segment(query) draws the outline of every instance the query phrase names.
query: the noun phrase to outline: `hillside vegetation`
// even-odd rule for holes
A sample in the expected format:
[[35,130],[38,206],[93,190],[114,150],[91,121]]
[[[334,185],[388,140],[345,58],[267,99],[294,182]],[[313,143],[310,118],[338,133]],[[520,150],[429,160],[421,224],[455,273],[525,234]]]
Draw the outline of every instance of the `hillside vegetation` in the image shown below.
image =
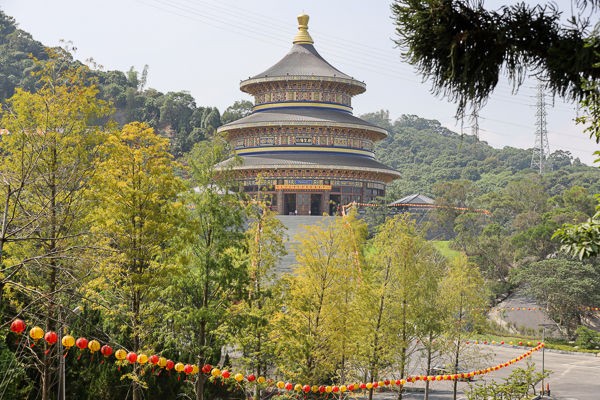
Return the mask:
[[[361,118],[386,128],[390,136],[376,144],[376,157],[378,161],[395,168],[402,173],[402,178],[390,185],[390,198],[397,199],[413,193],[421,193],[434,197],[434,185],[439,182],[461,179],[470,181],[481,194],[501,191],[512,181],[517,181],[535,171],[530,170],[532,150],[507,147],[496,149],[490,146],[484,141],[475,144],[475,137],[468,135],[462,136],[442,126],[438,121],[424,119],[414,115],[404,115],[392,122],[389,117],[389,111],[381,111],[361,115]],[[600,193],[600,170],[581,163],[579,159],[573,158],[570,152],[557,149],[552,155],[554,171],[543,176],[544,187],[549,196],[560,195],[566,190],[576,186],[586,188],[590,194]]]

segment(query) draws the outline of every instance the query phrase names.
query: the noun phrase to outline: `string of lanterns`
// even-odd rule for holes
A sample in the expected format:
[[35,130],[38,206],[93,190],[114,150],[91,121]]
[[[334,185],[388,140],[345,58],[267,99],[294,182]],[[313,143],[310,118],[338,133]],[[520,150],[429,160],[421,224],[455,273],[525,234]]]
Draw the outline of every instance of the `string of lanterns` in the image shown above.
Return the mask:
[[[221,370],[208,364],[204,365],[201,369],[196,365],[173,361],[157,355],[148,356],[144,354],[138,354],[120,349],[114,352],[114,356],[119,362],[119,371],[125,359],[130,364],[138,363],[142,368],[142,374],[145,364],[150,363],[153,368],[151,373],[154,373],[155,368],[166,369],[170,374],[173,369],[178,373],[178,381],[182,372],[186,374],[186,381],[188,376],[197,374],[201,371],[205,374],[212,376],[215,383],[218,378],[227,379],[232,378],[239,384],[245,380],[250,383],[262,384],[266,382],[269,387],[275,387],[280,390],[284,389],[288,391],[342,394],[347,391],[358,391],[387,386],[391,387],[396,386],[401,387],[407,383],[414,383],[420,381],[435,381],[464,379],[486,374],[511,365],[523,359],[544,347],[544,343],[538,342],[536,347],[532,348],[522,355],[504,363],[486,369],[473,371],[466,373],[449,374],[445,375],[410,376],[399,380],[387,379],[376,382],[370,382],[337,386],[318,386],[298,383],[294,385],[288,382],[268,380],[262,376],[257,377],[253,374],[246,376],[240,373],[234,374],[228,370]],[[89,341],[85,338],[81,337],[76,340],[71,335],[67,335],[62,338],[61,342],[68,352],[62,357],[67,357],[69,349],[76,346],[80,351],[79,359],[87,347],[90,351],[93,359],[93,354],[99,351],[105,358],[102,363],[113,354],[113,348],[108,345],[101,346],[97,340]],[[42,338],[46,341],[49,351],[51,346],[58,341],[57,333],[50,331],[45,333],[40,327],[35,326],[29,330],[29,335],[33,340],[32,347]],[[19,336],[25,331],[26,325],[22,320],[16,319],[11,324],[11,330]],[[479,340],[472,343],[479,344]],[[489,344],[486,340],[482,344]],[[490,344],[497,344],[493,340]],[[526,344],[531,346],[531,341]],[[518,345],[524,345],[520,341]],[[465,343],[470,344],[471,340]],[[499,344],[504,345],[504,341]]]

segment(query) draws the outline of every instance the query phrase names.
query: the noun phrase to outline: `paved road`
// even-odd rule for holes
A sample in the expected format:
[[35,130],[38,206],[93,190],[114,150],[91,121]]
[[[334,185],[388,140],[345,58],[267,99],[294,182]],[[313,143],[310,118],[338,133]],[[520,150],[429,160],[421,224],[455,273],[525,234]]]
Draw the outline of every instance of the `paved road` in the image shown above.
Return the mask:
[[[545,398],[557,400],[577,400],[600,399],[600,357],[589,357],[573,355],[567,355],[545,352],[545,368],[554,372],[547,380],[550,385],[552,397]],[[492,357],[492,365],[497,365],[523,354],[527,350],[501,347],[486,347],[490,353],[495,353]],[[452,382],[433,382],[430,392],[429,400],[446,400],[452,398]],[[526,359],[477,379],[473,383],[481,383],[492,380],[501,381],[509,376],[513,369],[520,367],[524,368],[526,364]],[[536,365],[536,369],[541,371],[542,365],[542,351],[532,353],[532,360]],[[402,398],[409,400],[423,399],[424,395],[421,391],[417,393],[408,393]],[[397,398],[391,393],[379,393],[374,397],[379,400]],[[458,388],[460,393],[457,397],[462,400],[466,399],[462,391],[467,384],[459,381]],[[412,384],[412,387],[421,388],[425,385],[421,384]]]

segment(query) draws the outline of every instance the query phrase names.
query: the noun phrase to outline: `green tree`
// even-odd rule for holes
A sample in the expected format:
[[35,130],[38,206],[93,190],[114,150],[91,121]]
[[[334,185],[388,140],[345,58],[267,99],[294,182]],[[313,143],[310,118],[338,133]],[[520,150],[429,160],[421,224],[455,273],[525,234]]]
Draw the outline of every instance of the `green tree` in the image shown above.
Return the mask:
[[[121,324],[121,329],[129,334],[131,339],[131,350],[136,353],[154,348],[152,333],[162,322],[162,317],[166,310],[161,294],[170,277],[179,273],[177,266],[170,261],[169,255],[173,250],[166,245],[176,234],[185,214],[185,208],[179,196],[184,190],[183,182],[174,175],[176,165],[168,152],[168,140],[159,137],[145,124],[136,122],[126,125],[121,132],[112,135],[108,138],[106,159],[100,166],[100,172],[96,177],[90,196],[97,208],[90,214],[94,233],[105,240],[109,255],[101,262],[96,276],[89,286],[89,294],[102,308],[107,318]],[[138,380],[133,379],[133,399],[142,399],[141,386]],[[139,373],[139,368],[135,368],[135,373]]]
[[[284,244],[285,238],[285,227],[276,216],[276,212],[270,211],[261,192],[255,202],[251,204],[247,211],[252,221],[246,233],[246,245],[248,253],[249,280],[248,295],[234,308],[240,315],[242,328],[236,331],[235,341],[242,348],[243,354],[241,361],[247,369],[259,377],[266,373],[268,368],[273,365],[273,359],[278,338],[276,328],[272,316],[277,313],[280,307],[280,296],[279,279],[275,271],[277,265],[286,253]],[[255,398],[260,399],[261,395],[260,391],[263,387],[257,384]]]
[[[445,336],[448,341],[448,351],[451,357],[453,370],[457,371],[461,368],[466,368],[476,357],[472,352],[478,350],[472,346],[465,346],[463,342],[469,328],[481,316],[472,309],[485,307],[487,294],[484,282],[478,270],[463,256],[453,258],[449,270],[442,281],[440,289],[440,296],[443,300],[443,307],[447,316]],[[457,380],[453,381],[453,399],[456,400],[457,390]]]
[[526,284],[526,292],[540,303],[552,309],[549,312],[550,316],[558,320],[558,322],[566,327],[568,333],[573,332],[580,323],[586,312],[579,307],[600,303],[600,270],[597,265],[587,262],[571,261],[563,256],[555,258],[536,262],[524,265],[516,271],[515,280],[521,284]]
[[245,117],[251,114],[253,109],[253,105],[250,101],[244,100],[240,100],[242,101],[237,101],[231,106],[226,109],[221,118],[221,124],[227,124],[229,123]]
[[[215,136],[212,140],[198,143],[186,158],[195,188],[186,195],[186,202],[192,211],[181,240],[185,242],[179,258],[183,269],[182,275],[172,279],[168,292],[171,310],[167,315],[177,328],[171,340],[176,346],[195,356],[199,365],[218,362],[221,347],[232,319],[232,305],[243,298],[244,288],[248,287],[248,271],[244,230],[244,208],[237,193],[229,191],[235,184],[234,167],[240,163],[238,158],[229,159],[232,147],[222,136]],[[194,385],[196,399],[201,400],[210,389],[205,384],[207,378],[201,373]]]

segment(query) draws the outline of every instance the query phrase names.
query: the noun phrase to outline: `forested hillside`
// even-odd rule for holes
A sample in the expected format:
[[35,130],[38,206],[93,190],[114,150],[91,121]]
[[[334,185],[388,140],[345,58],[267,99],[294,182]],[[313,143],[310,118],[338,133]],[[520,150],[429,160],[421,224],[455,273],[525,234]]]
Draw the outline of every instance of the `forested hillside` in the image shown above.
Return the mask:
[[[389,119],[389,111],[381,111],[362,115],[361,118],[386,128],[390,134],[388,138],[377,143],[376,156],[379,161],[395,168],[402,173],[402,178],[390,185],[390,197],[397,199],[406,195],[419,192],[434,197],[433,187],[437,182],[461,179],[473,182],[473,186],[482,194],[501,191],[512,181],[517,181],[533,172],[530,168],[532,151],[510,147],[499,149],[492,148],[485,141],[475,144],[475,137],[468,135],[462,136],[444,127],[437,120],[428,120],[412,115],[403,115],[393,122]],[[582,164],[577,158],[573,159],[570,152],[557,149],[552,153],[554,171],[543,176],[544,185],[549,196],[561,195],[565,190],[577,186],[586,188],[590,194],[600,193],[600,169]]]

